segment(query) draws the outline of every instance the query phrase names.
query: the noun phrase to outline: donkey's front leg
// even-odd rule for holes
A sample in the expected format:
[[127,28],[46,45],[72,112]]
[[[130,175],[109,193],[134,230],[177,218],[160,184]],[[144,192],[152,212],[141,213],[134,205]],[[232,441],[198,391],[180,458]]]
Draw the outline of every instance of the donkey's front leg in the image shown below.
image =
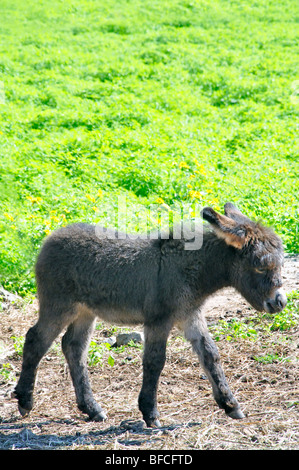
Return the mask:
[[221,409],[225,410],[226,414],[232,418],[239,419],[245,418],[237,401],[234,397],[228,385],[220,361],[220,357],[216,346],[208,332],[205,320],[200,312],[187,319],[184,325],[185,336],[191,343],[200,360],[201,364],[205,371],[212,385],[214,398]]
[[139,408],[143,416],[144,420],[149,427],[154,426],[161,426],[158,419],[159,415],[157,408],[157,391],[159,378],[165,363],[166,355],[166,345],[168,336],[173,324],[167,321],[149,325],[145,325],[144,332],[145,344],[144,344],[143,367],[143,381],[141,391],[139,395]]

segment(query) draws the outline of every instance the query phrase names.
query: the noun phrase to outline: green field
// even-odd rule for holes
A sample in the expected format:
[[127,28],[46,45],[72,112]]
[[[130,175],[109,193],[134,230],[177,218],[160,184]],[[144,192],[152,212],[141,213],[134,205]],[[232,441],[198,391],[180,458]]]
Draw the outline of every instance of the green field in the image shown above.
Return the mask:
[[250,216],[262,219],[281,235],[287,253],[299,253],[298,160],[299,75],[298,69],[299,9],[297,0],[274,1],[184,0],[74,0],[16,1],[0,0],[0,284],[23,295],[35,292],[33,265],[43,237],[57,227],[75,221],[100,222],[111,226],[118,195],[126,194],[130,212],[137,205],[147,206],[161,200],[168,204],[197,202],[221,210],[225,202],[232,201]]

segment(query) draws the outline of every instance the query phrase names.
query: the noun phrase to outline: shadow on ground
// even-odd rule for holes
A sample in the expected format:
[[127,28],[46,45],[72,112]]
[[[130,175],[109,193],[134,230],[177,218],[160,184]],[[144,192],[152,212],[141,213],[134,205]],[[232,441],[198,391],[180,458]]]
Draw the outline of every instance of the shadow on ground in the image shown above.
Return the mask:
[[[25,450],[50,450],[89,446],[105,446],[106,449],[111,443],[111,450],[116,441],[121,445],[128,447],[133,446],[141,446],[149,440],[154,441],[162,440],[160,436],[165,435],[172,431],[182,428],[186,429],[194,426],[198,426],[202,423],[195,422],[165,426],[158,428],[146,428],[144,421],[134,421],[128,420],[124,421],[118,426],[111,426],[103,430],[96,431],[92,431],[85,433],[76,432],[72,435],[71,431],[72,421],[58,420],[51,420],[47,421],[42,421],[35,424],[0,423],[0,448],[3,450],[10,450],[14,449]],[[52,427],[55,423],[69,426],[69,434],[64,435],[46,434],[44,429],[48,426]],[[40,434],[41,427],[44,434]]]

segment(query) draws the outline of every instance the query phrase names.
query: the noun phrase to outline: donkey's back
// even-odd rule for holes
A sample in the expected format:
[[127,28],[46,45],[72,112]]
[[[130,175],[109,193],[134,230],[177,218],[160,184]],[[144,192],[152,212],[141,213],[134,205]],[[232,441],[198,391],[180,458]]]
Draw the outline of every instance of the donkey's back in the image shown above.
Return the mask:
[[52,305],[56,303],[60,305],[62,300],[70,305],[80,303],[94,310],[97,315],[111,322],[132,323],[144,323],[146,311],[153,311],[153,306],[157,302],[159,281],[160,250],[158,240],[138,239],[132,240],[122,234],[100,230],[96,230],[95,226],[84,224],[73,224],[56,231],[46,240],[37,259],[36,268],[36,277],[39,299],[42,304],[50,301]]

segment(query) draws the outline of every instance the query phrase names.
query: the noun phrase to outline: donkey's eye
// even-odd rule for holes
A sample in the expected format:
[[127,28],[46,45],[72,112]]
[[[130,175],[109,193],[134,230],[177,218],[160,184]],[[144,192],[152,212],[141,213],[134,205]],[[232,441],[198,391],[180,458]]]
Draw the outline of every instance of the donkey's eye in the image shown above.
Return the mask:
[[267,271],[267,269],[259,268],[255,268],[255,272],[261,274],[265,274]]

